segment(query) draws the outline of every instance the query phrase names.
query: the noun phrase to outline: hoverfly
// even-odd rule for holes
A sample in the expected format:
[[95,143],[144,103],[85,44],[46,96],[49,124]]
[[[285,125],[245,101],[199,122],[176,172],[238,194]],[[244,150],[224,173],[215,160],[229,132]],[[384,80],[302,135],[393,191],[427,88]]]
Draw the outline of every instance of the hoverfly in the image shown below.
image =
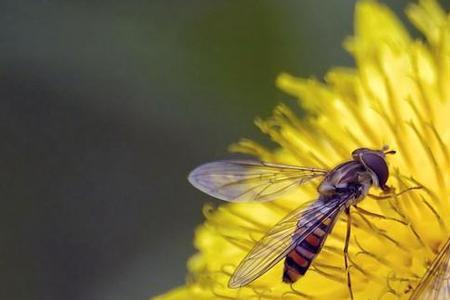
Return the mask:
[[446,299],[450,299],[450,238],[442,248],[437,257],[433,261],[431,265],[415,289],[410,299],[413,300],[423,300]]
[[284,268],[282,280],[287,283],[294,283],[305,274],[311,263],[320,251],[326,239],[341,213],[345,211],[348,220],[344,251],[344,260],[350,296],[353,300],[350,275],[348,268],[348,245],[350,237],[351,222],[350,207],[361,201],[368,193],[369,187],[374,186],[379,188],[386,194],[377,198],[389,197],[390,188],[386,185],[389,175],[389,170],[384,155],[396,153],[386,146],[380,150],[373,150],[366,148],[358,148],[352,152],[352,159],[341,163],[331,170],[278,164],[249,160],[228,160],[206,163],[193,170],[188,177],[191,184],[200,190],[216,198],[231,202],[257,201],[261,202],[274,200],[283,193],[317,178],[323,178],[317,189],[318,193],[317,199],[300,206],[281,220],[258,242],[237,267],[228,283],[229,288],[237,288],[247,285],[269,270],[284,258]]

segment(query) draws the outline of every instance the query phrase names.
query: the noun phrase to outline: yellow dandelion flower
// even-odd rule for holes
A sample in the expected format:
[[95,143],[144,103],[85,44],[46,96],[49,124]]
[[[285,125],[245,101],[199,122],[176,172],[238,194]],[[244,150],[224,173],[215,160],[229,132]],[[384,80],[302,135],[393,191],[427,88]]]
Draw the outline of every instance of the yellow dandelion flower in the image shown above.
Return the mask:
[[[277,85],[286,92],[298,98],[299,105],[307,112],[306,117],[299,118],[285,105],[278,106],[270,119],[256,121],[257,126],[281,147],[271,150],[249,140],[243,140],[230,148],[234,151],[254,155],[265,161],[330,169],[348,158],[353,149],[361,147],[378,148],[388,144],[399,153],[388,158],[391,174],[388,183],[398,191],[413,185],[422,185],[421,189],[382,201],[366,198],[359,204],[362,209],[388,217],[383,219],[362,215],[353,209],[352,217],[353,226],[349,249],[350,269],[355,299],[408,299],[437,254],[448,238],[450,226],[450,154],[448,148],[450,141],[450,18],[434,0],[422,0],[406,9],[409,18],[425,37],[426,41],[413,39],[390,10],[376,1],[361,1],[356,4],[355,35],[345,41],[345,47],[355,58],[357,68],[335,68],[328,72],[324,82],[281,74],[277,80]],[[227,283],[236,266],[261,237],[282,218],[301,204],[317,197],[316,185],[309,184],[273,202],[224,204],[215,209],[207,205],[204,210],[207,221],[196,230],[195,245],[199,252],[188,261],[189,276],[186,285],[156,298],[160,300],[193,299],[347,299],[349,295],[346,283],[342,249],[346,231],[346,217],[341,216],[321,251],[304,277],[291,286],[281,282],[282,264],[278,264],[252,283],[239,289],[228,289]]]

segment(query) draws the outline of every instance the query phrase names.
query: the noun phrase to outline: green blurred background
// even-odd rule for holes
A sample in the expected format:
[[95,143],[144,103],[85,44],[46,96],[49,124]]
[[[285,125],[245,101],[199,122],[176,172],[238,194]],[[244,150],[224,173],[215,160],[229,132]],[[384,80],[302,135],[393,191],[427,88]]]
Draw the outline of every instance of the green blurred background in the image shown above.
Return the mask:
[[[83,299],[146,299],[183,283],[186,271],[185,262],[194,251],[192,241],[195,226],[202,222],[201,208],[203,203],[214,201],[190,187],[185,177],[190,169],[203,162],[229,156],[226,146],[242,137],[267,141],[253,126],[254,116],[267,116],[278,102],[294,102],[275,88],[274,81],[278,73],[285,71],[295,75],[321,78],[329,67],[339,65],[352,66],[353,62],[341,47],[342,40],[352,32],[353,1],[276,0],[250,1],[218,1],[204,0],[182,1],[89,1],[16,0],[0,2],[0,81],[1,155],[0,268],[0,299]],[[401,15],[408,1],[384,1]]]

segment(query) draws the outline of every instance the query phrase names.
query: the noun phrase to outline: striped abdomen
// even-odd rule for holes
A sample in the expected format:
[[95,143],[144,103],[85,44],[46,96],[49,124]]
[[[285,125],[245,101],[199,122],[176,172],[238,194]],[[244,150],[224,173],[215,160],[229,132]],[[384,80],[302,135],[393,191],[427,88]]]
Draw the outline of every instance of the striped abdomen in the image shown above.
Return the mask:
[[288,253],[285,259],[284,264],[283,281],[287,283],[291,283],[295,282],[306,273],[311,263],[320,251],[326,238],[330,232],[335,222],[334,217],[326,217],[317,228],[302,241],[296,245],[292,251]]

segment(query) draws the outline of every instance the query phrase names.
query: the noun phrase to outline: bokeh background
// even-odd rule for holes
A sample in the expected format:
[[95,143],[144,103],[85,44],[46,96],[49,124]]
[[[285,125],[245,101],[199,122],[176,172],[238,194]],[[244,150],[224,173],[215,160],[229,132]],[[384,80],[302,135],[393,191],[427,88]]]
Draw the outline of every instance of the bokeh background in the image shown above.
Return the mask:
[[[273,81],[282,70],[300,76],[321,78],[329,67],[339,65],[352,66],[353,62],[341,47],[341,41],[352,32],[353,1],[277,0],[227,1],[194,0],[188,1],[137,1],[1,0],[0,5],[0,159],[1,191],[0,228],[0,299],[90,300],[105,299],[147,299],[183,283],[186,271],[185,262],[194,252],[192,241],[195,226],[202,222],[201,207],[204,202],[218,202],[193,189],[186,180],[189,170],[202,162],[231,156],[226,151],[228,145],[244,136],[266,143],[267,139],[254,128],[252,120],[257,116],[269,116],[272,108],[279,102],[293,103],[292,99],[277,90]],[[404,18],[403,9],[409,1],[383,1]]]

